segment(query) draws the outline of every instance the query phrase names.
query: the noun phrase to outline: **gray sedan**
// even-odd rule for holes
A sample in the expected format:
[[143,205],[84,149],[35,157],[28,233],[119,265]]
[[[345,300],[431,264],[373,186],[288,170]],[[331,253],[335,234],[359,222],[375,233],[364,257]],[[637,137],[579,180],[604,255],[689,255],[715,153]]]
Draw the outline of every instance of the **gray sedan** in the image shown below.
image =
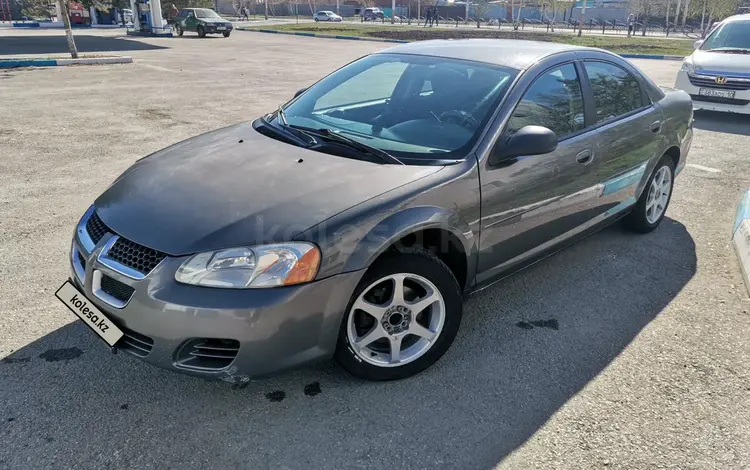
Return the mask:
[[400,379],[427,369],[450,347],[460,327],[464,297],[619,219],[628,229],[645,234],[659,227],[668,207],[675,177],[684,166],[692,138],[692,103],[686,92],[661,89],[621,57],[599,50],[530,41],[466,40],[421,42],[402,45],[361,58],[297,93],[289,103],[258,119],[197,136],[143,158],[119,176],[82,217],[71,244],[72,275],[56,296],[113,348],[131,353],[154,365],[190,374],[238,382],[334,357],[351,374],[374,380]]

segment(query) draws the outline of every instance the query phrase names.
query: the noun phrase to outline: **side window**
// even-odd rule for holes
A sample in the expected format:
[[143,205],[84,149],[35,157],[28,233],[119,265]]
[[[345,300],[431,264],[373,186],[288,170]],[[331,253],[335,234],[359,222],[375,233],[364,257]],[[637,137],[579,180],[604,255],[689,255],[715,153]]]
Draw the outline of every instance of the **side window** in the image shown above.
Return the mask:
[[535,80],[517,106],[508,122],[506,134],[510,136],[527,125],[534,125],[547,127],[561,137],[582,130],[585,125],[583,100],[579,77],[573,64],[567,64],[545,72]]
[[601,62],[583,62],[592,88],[596,112],[596,119],[597,123],[629,113],[644,106],[640,86],[636,78],[621,67],[612,64]]

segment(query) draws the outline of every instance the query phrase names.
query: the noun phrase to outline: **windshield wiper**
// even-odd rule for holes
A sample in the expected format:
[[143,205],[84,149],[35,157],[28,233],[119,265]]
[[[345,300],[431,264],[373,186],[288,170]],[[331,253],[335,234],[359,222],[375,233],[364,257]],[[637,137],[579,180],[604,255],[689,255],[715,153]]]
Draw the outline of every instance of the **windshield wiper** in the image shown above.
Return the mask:
[[750,54],[750,48],[730,47],[720,47],[718,48],[710,49],[707,51],[714,52],[737,53],[746,54]]
[[281,104],[280,104],[278,108],[277,114],[277,118],[280,120],[283,125],[288,127],[289,126],[285,113]]
[[338,132],[325,128],[316,129],[302,126],[290,125],[289,127],[317,137],[344,145],[357,150],[363,153],[375,156],[379,158],[384,162],[405,165],[401,160],[385,151],[350,138],[345,136]]
[[275,126],[271,124],[272,114],[270,114],[261,119],[261,120],[267,128],[271,129],[278,134],[282,134],[287,138],[297,142],[301,146],[307,148],[312,146],[318,144],[317,140],[309,134],[300,130],[294,128],[288,125],[283,125],[280,123]]

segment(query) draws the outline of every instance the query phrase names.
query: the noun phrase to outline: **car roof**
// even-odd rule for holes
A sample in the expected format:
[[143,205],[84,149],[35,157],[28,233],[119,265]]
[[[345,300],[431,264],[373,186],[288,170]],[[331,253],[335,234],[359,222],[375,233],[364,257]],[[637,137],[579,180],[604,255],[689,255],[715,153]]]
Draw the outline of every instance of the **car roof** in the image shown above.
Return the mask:
[[741,15],[736,15],[729,17],[722,21],[720,22],[722,23],[726,23],[738,21],[750,21],[750,14],[739,14]]
[[412,42],[383,50],[377,53],[394,53],[420,55],[469,60],[519,69],[526,69],[544,57],[563,52],[579,50],[595,50],[585,47],[545,42],[522,40],[490,39],[464,39],[460,40],[436,40]]

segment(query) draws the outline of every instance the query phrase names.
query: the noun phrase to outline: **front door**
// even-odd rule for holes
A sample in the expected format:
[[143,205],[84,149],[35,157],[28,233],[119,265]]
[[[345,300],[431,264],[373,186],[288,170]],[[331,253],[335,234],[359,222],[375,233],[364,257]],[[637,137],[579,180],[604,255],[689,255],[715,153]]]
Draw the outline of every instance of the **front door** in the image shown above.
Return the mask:
[[197,29],[197,24],[198,22],[194,11],[190,10],[187,14],[187,19],[186,17],[184,29],[188,31],[196,31]]
[[556,150],[548,154],[514,158],[483,167],[480,173],[482,198],[480,248],[477,282],[481,283],[508,269],[523,263],[535,254],[543,252],[596,216],[596,201],[602,188],[591,181],[589,164],[595,161],[598,132],[586,128],[581,82],[576,66],[571,62],[543,71],[529,87],[513,112],[496,146],[500,148],[512,134],[528,124],[550,128],[558,135],[559,143]]

